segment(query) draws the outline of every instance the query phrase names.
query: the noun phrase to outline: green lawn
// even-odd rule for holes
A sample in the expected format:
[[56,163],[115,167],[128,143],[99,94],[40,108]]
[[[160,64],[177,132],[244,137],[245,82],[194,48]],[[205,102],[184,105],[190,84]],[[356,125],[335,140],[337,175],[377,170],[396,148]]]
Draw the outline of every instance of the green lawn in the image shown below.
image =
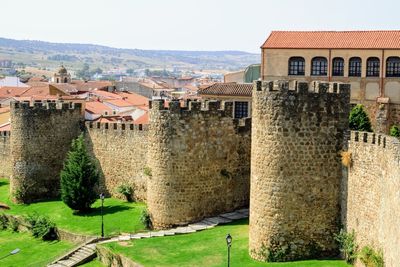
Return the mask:
[[[46,242],[33,238],[29,233],[15,233],[8,231],[0,231],[0,266],[17,267],[25,266],[26,267],[33,266],[31,267],[44,266],[53,260],[73,248],[74,244],[63,241]],[[16,248],[20,248],[20,252],[14,255],[7,256],[10,252]]]
[[94,260],[82,265],[82,266],[87,267],[104,267],[106,266],[102,264],[99,260],[96,259]]
[[[71,232],[83,234],[99,236],[101,232],[100,200],[93,205],[93,211],[84,215],[74,215],[71,209],[66,206],[62,201],[50,201],[35,203],[27,205],[19,205],[12,203],[9,199],[9,181],[6,179],[0,179],[0,201],[9,205],[12,208],[5,213],[21,215],[36,212],[42,215],[46,215],[52,219],[56,224],[58,228],[66,230]],[[135,232],[145,229],[139,219],[142,211],[146,205],[142,203],[128,203],[118,199],[108,198],[104,200],[104,216],[105,236],[115,235],[122,232]]]
[[283,267],[298,267],[302,266],[313,267],[344,267],[349,266],[344,261],[338,260],[314,260],[283,263],[261,263],[253,260],[249,257],[248,250],[248,219],[237,221],[228,225],[221,226],[208,230],[192,234],[153,238],[147,239],[133,240],[128,243],[111,243],[103,245],[111,250],[129,257],[134,261],[145,266],[181,266],[227,266],[227,251],[225,239],[227,232],[232,235],[233,241],[231,251],[231,267],[238,267],[272,266]]

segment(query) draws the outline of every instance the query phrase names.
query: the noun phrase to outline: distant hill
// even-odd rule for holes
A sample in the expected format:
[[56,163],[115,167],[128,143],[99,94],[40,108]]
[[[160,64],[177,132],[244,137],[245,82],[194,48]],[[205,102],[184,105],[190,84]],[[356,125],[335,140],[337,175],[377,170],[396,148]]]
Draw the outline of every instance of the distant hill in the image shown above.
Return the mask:
[[168,68],[175,67],[189,69],[207,69],[236,70],[241,69],[251,64],[260,62],[260,55],[239,51],[195,51],[161,50],[123,49],[90,44],[53,43],[40,41],[22,40],[17,40],[4,38],[0,38],[0,59],[10,59],[17,63],[21,62],[30,66],[52,68],[59,66],[61,62],[74,69],[79,68],[85,63],[107,69],[118,67],[127,68]]

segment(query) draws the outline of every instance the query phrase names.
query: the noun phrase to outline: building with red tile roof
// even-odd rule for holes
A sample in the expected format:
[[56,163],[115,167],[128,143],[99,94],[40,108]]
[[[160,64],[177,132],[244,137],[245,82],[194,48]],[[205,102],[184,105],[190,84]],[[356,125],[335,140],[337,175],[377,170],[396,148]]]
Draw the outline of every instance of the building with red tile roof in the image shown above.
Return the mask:
[[[351,103],[360,103],[365,106],[373,123],[375,130],[379,132],[387,132],[390,126],[400,123],[400,71],[400,31],[273,31],[261,47],[262,54],[261,75],[262,80],[294,80],[311,82],[316,80],[323,81],[333,81],[351,83]],[[380,123],[376,123],[376,117],[380,117]]]

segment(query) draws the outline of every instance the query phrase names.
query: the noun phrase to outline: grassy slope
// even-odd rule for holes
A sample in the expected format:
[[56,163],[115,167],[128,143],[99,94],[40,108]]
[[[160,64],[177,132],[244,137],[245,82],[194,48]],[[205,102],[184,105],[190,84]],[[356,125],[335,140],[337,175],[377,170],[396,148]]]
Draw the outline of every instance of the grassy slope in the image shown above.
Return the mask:
[[[25,266],[44,266],[52,260],[73,248],[74,245],[70,243],[61,241],[47,242],[42,241],[39,239],[32,238],[28,233],[13,233],[9,231],[0,231],[0,266],[16,267]],[[20,248],[20,252],[14,255],[3,258],[3,257],[16,248]]]
[[[56,224],[60,228],[72,232],[91,235],[100,235],[101,226],[100,205],[100,200],[93,205],[93,211],[88,214],[79,216],[73,214],[71,210],[61,201],[53,201],[41,202],[28,205],[17,205],[12,203],[9,199],[9,185],[7,179],[0,179],[0,201],[8,204],[11,208],[7,213],[21,215],[36,212],[40,214],[49,216]],[[104,204],[104,214],[105,236],[114,235],[120,232],[135,232],[145,229],[139,219],[142,211],[146,206],[142,203],[128,203],[118,199],[106,198]]]
[[315,260],[284,263],[262,263],[254,261],[248,256],[248,220],[242,220],[231,224],[192,234],[136,240],[131,241],[128,245],[124,244],[112,243],[104,245],[112,250],[125,255],[137,262],[146,266],[181,266],[179,267],[188,266],[226,266],[226,257],[227,253],[226,249],[225,237],[227,233],[231,234],[233,238],[231,253],[231,267],[240,267],[244,266],[248,267],[263,266],[294,267],[304,266],[311,267],[343,267],[348,266],[344,261],[338,260]]

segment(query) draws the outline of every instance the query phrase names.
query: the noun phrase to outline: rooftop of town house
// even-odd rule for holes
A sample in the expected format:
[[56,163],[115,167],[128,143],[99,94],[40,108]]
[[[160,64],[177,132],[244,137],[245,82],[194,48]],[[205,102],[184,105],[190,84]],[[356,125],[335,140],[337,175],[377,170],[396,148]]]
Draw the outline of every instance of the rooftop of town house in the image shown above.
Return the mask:
[[215,83],[215,84],[199,90],[198,93],[200,95],[206,95],[225,96],[242,96],[251,97],[252,93],[253,85],[251,84],[226,83],[225,83]]
[[400,31],[396,30],[380,31],[374,31],[369,31],[272,31],[268,38],[261,47],[264,49],[272,48],[293,49],[400,49]]
[[129,102],[122,99],[114,99],[112,100],[104,100],[104,103],[107,104],[107,103],[117,107],[123,108],[128,107],[132,107],[133,109],[134,105]]
[[31,88],[32,87],[19,87],[3,86],[5,87],[0,87],[0,99],[6,99],[17,96],[20,96],[25,92]]
[[11,131],[11,124],[9,123],[1,125],[0,126],[0,131]]
[[117,99],[122,99],[122,97],[117,94],[101,90],[100,90],[94,89],[96,90],[89,91],[90,95],[99,97],[100,98],[105,100],[106,99],[110,100]]
[[102,114],[105,112],[103,111],[107,111],[111,114],[112,110],[113,111],[110,107],[99,101],[89,101],[85,103],[85,111],[86,111],[92,114]]
[[117,94],[122,97],[125,101],[136,107],[139,107],[143,109],[148,109],[149,103],[149,98],[146,97],[135,93],[129,92],[118,92]]
[[149,115],[147,111],[146,113],[145,113],[140,117],[133,121],[135,122],[132,123],[137,124],[148,124],[149,122]]

